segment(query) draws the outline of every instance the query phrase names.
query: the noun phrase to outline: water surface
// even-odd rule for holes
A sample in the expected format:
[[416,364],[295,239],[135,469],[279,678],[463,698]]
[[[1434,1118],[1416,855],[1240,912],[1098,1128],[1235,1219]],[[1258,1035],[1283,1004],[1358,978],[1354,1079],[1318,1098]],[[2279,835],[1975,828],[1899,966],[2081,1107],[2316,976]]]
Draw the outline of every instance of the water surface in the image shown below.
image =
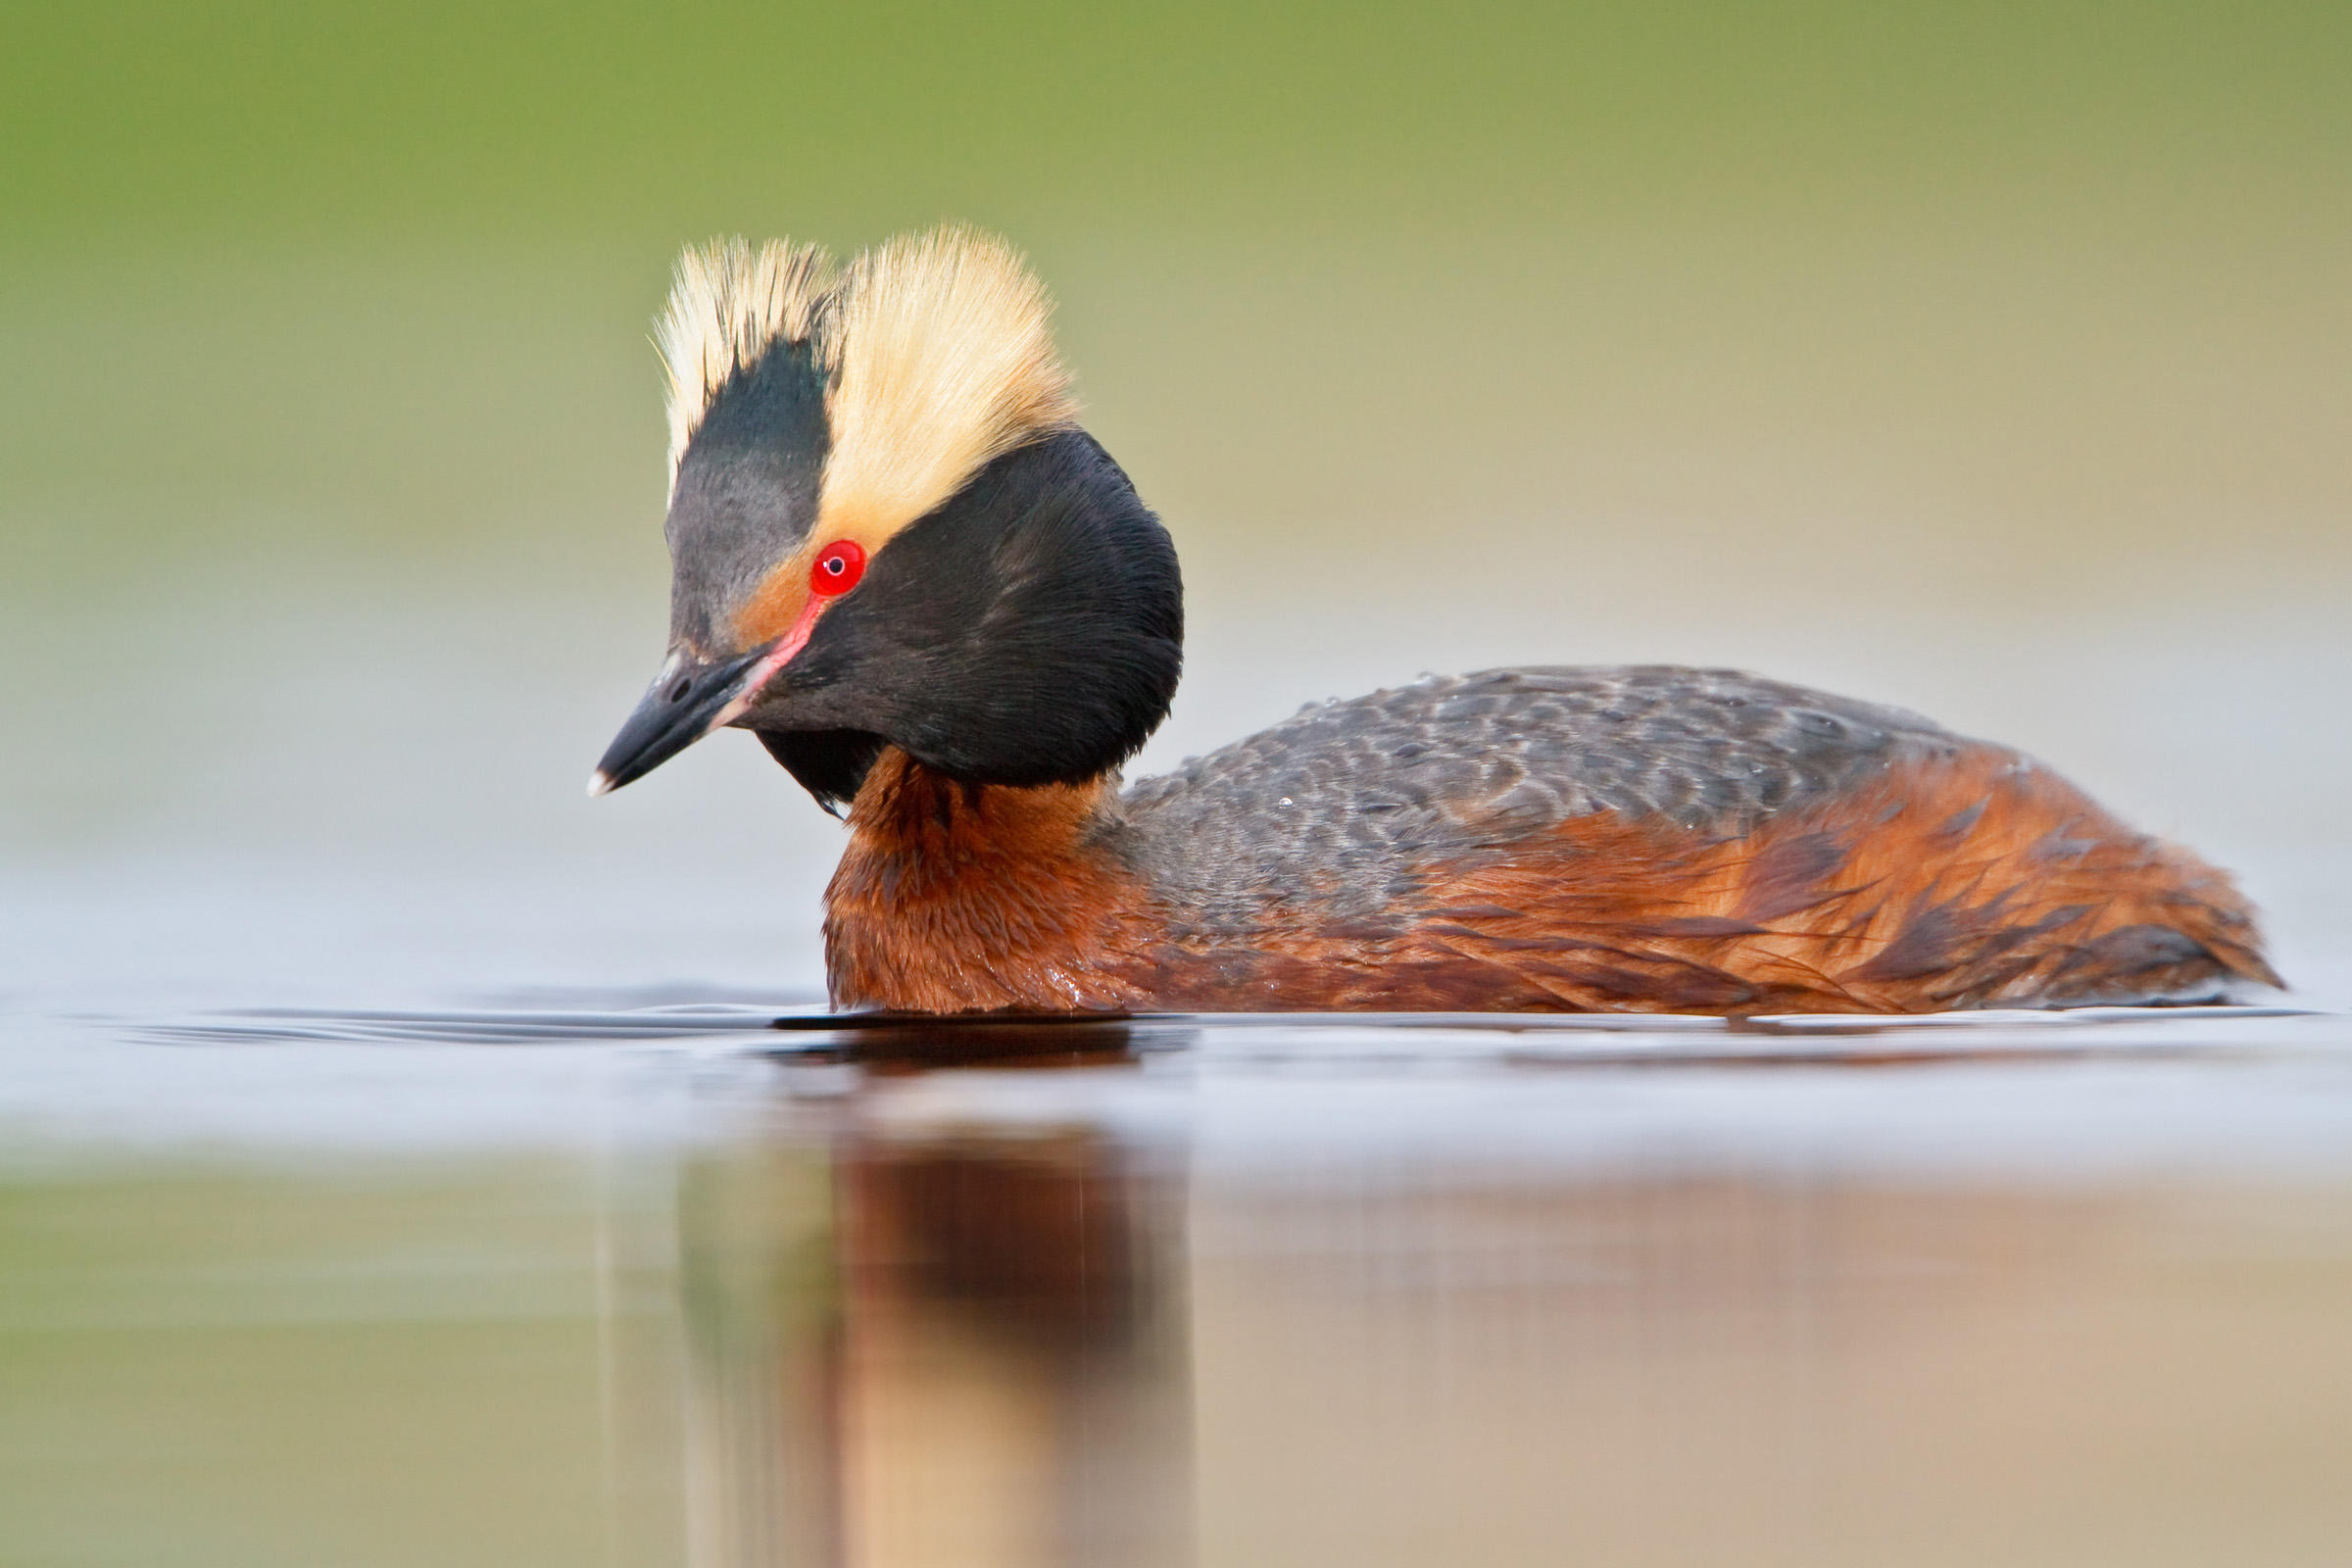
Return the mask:
[[956,1029],[825,1028],[808,1004],[596,1004],[570,1006],[180,1012],[20,1023],[0,1052],[0,1561],[33,1563],[1621,1563],[2335,1562],[2352,1525],[2340,1471],[2352,1433],[2352,1029],[2342,1015],[2116,1012],[1886,1027],[1824,1020],[1152,1020]]

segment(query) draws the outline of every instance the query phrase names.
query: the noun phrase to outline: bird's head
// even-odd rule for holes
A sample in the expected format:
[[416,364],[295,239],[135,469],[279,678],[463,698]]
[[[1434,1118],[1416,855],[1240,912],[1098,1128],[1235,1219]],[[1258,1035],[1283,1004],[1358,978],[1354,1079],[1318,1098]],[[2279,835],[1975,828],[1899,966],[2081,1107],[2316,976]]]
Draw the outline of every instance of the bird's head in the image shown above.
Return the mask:
[[853,796],[885,744],[949,776],[980,784],[1039,785],[1088,780],[1123,763],[1166,713],[1181,664],[1181,589],[1172,543],[1117,466],[1083,429],[1048,331],[1049,301],[1018,254],[987,235],[952,228],[891,241],[837,269],[813,248],[725,241],[684,253],[658,337],[668,373],[671,483],[665,528],[673,568],[669,656],[591,778],[592,794],[618,788],[723,725],[750,728],[829,810]]

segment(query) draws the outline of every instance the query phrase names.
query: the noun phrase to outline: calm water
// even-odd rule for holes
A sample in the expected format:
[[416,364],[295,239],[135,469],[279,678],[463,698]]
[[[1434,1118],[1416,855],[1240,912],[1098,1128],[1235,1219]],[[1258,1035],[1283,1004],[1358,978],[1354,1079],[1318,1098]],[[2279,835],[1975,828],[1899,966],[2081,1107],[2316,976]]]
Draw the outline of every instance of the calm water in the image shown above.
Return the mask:
[[12,1022],[0,1074],[0,1562],[11,1564],[990,1564],[2342,1562],[2352,1515],[2352,1020],[2339,1014],[2122,1013],[1878,1027],[1824,1023],[1232,1020],[846,1032],[812,1025],[811,1008],[584,995],[576,1006],[171,1012]]

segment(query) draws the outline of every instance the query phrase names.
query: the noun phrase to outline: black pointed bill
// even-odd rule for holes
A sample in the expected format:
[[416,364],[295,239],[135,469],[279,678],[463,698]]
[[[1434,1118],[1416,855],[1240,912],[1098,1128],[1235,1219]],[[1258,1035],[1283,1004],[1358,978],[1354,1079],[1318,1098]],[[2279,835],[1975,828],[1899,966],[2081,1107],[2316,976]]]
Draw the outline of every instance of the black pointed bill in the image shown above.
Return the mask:
[[704,662],[682,652],[674,655],[616,735],[590,779],[589,794],[598,797],[643,776],[714,729],[738,716],[776,668],[772,643],[732,659]]

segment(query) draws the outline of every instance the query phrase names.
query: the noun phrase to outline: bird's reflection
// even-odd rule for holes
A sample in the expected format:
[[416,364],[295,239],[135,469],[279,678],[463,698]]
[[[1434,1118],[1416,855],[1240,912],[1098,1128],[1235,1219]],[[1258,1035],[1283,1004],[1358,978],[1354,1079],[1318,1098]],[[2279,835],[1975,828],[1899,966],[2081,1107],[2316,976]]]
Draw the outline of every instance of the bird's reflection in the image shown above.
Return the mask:
[[1096,1129],[909,1130],[873,1124],[854,1094],[814,1115],[803,1110],[776,1140],[698,1166],[681,1202],[693,1392],[688,1449],[692,1559],[698,1568],[758,1568],[806,1562],[867,1565],[1156,1564],[1190,1559],[1190,1391],[1184,1326],[1180,1183],[1162,1152],[1120,1142]]
[[[1886,1563],[1931,1529],[1971,1531],[1969,1560],[2007,1560],[1981,1498],[2029,1475],[2089,1540],[2165,1502],[2173,1477],[2199,1466],[2226,1492],[2259,1470],[2265,1412],[2340,1426],[2344,1272],[2326,1246],[2317,1272],[2237,1273],[2246,1237],[2222,1199],[2132,1181],[2037,1181],[1792,1160],[1593,1157],[1586,1140],[1657,1083],[1647,1073],[1511,1079],[1559,1127],[1548,1143],[1508,1149],[1424,1131],[1466,1087],[1419,1072],[1347,1101],[1348,1076],[1228,1072],[1222,1081],[1031,1041],[944,1067],[867,1054],[790,1066],[759,1131],[693,1161],[677,1204],[687,1356],[686,1514],[695,1568],[1111,1565],[1210,1561],[1383,1564],[1608,1562]],[[2083,1453],[2132,1455],[2128,1493],[2077,1462]],[[2297,1518],[2338,1517],[2316,1482]]]

